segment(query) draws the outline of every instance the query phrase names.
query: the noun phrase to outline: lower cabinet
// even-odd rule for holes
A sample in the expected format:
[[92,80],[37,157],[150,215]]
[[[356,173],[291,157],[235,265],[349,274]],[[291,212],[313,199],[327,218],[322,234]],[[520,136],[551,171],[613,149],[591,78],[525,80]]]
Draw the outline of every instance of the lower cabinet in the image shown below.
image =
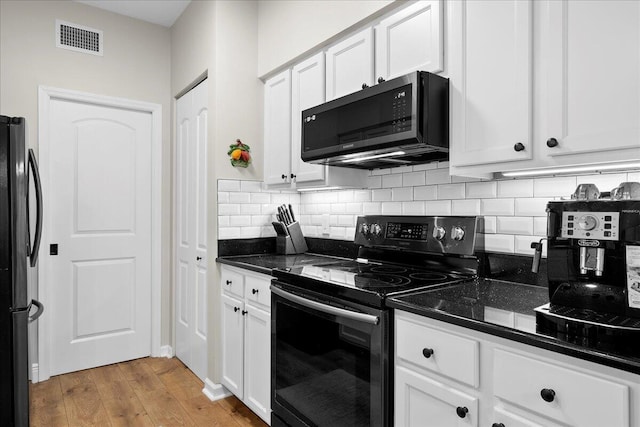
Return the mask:
[[271,397],[270,392],[270,338],[271,334],[270,311],[270,276],[223,265],[221,275],[222,337],[222,384],[266,422],[270,424],[271,413],[270,402]]
[[[394,315],[395,357],[395,427],[416,426],[424,427],[435,426],[547,427],[564,426],[589,427],[640,427],[640,375],[638,375],[578,359],[410,313],[396,310]],[[478,343],[478,349],[468,345],[465,357],[455,356],[460,370],[446,369],[452,358],[452,348],[462,350],[465,343]],[[479,366],[478,381],[470,381],[460,372],[475,372]]]

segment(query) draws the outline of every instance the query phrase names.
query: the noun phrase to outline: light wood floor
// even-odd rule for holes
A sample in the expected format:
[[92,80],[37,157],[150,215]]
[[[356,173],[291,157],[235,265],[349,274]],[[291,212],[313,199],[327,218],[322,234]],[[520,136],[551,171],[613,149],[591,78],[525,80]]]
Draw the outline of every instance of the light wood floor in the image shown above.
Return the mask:
[[176,358],[144,358],[136,360],[53,377],[47,381],[31,385],[31,427],[84,426],[207,426],[228,427],[249,426],[268,426],[235,397],[212,402],[202,393],[203,383]]

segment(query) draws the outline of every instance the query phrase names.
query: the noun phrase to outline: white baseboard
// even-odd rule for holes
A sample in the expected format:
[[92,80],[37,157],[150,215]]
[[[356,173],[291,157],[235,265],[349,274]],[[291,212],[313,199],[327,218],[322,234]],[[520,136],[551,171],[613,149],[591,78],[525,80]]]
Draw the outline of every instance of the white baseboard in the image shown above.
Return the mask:
[[31,369],[31,373],[30,378],[32,383],[34,383],[34,384],[39,382],[39,364],[37,363],[32,363]]
[[214,383],[207,377],[204,382],[204,387],[202,391],[211,401],[216,401],[228,397],[233,394],[228,390],[221,384]]
[[166,346],[161,346],[160,351],[160,357],[172,358],[174,355],[173,348],[169,345],[164,345]]

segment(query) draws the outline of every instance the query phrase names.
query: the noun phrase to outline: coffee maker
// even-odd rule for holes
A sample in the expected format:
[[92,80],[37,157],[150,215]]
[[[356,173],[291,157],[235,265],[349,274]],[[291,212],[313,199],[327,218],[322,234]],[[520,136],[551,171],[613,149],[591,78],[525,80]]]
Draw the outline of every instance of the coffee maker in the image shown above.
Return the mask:
[[[578,186],[571,200],[552,201],[547,204],[547,271],[550,303],[536,309],[537,331],[571,342],[605,351],[614,351],[640,356],[640,196],[635,192],[624,192],[618,187],[610,192],[602,194],[591,184]],[[640,184],[631,186],[624,182],[621,187],[639,189]]]

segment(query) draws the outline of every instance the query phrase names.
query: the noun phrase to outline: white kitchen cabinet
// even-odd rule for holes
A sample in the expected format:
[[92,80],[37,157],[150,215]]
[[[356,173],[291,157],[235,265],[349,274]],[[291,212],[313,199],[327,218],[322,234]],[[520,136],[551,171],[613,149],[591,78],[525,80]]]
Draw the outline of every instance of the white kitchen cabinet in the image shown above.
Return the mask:
[[270,354],[271,342],[270,313],[270,288],[271,276],[223,265],[221,269],[222,332],[221,336],[222,348],[222,384],[242,401],[254,412],[269,424],[270,422],[270,397],[271,377]]
[[443,70],[443,5],[441,0],[428,0],[413,3],[408,6],[381,20],[375,28],[375,77],[387,80],[419,70],[437,73]]
[[264,104],[264,183],[269,184],[286,184],[291,183],[291,70],[288,69],[265,81]]
[[449,64],[451,107],[451,138],[450,147],[451,165],[455,167],[510,161],[528,160],[532,158],[532,88],[533,10],[531,0],[506,0],[502,1],[461,1],[449,2]]
[[[472,425],[513,427],[566,426],[592,427],[609,426],[640,426],[640,375],[627,372],[531,346],[396,309],[394,313],[395,359],[395,426],[411,426]],[[464,357],[454,356],[459,366],[457,371],[446,365],[452,353],[468,351],[465,346],[473,342],[477,343],[477,353]],[[478,386],[469,383],[464,372],[474,372],[479,365]],[[431,351],[421,359],[418,351],[428,343],[435,343]],[[456,412],[459,407],[468,408],[463,419]],[[448,333],[453,339],[445,338]]]
[[326,64],[327,68],[326,79],[326,100],[329,101],[357,91],[362,89],[363,84],[370,86],[374,84],[374,46],[373,27],[369,27],[352,35],[329,47],[326,52]]
[[[546,37],[543,44],[548,62],[546,69],[546,86],[544,102],[546,117],[546,132],[542,139],[542,152],[550,159],[549,164],[571,164],[598,161],[640,159],[640,1],[547,1],[543,16],[542,32]],[[555,138],[558,143],[550,147],[546,146],[546,139]]]
[[492,173],[568,166],[597,164],[640,160],[640,2],[598,0],[588,1],[555,0],[530,2],[517,0],[500,2],[455,1],[449,3],[448,35],[451,101],[451,174],[465,176],[485,176]]
[[454,427],[471,426],[478,426],[478,399],[462,392],[455,388],[439,382],[404,367],[397,367],[395,371],[395,427],[401,427],[450,426]]

